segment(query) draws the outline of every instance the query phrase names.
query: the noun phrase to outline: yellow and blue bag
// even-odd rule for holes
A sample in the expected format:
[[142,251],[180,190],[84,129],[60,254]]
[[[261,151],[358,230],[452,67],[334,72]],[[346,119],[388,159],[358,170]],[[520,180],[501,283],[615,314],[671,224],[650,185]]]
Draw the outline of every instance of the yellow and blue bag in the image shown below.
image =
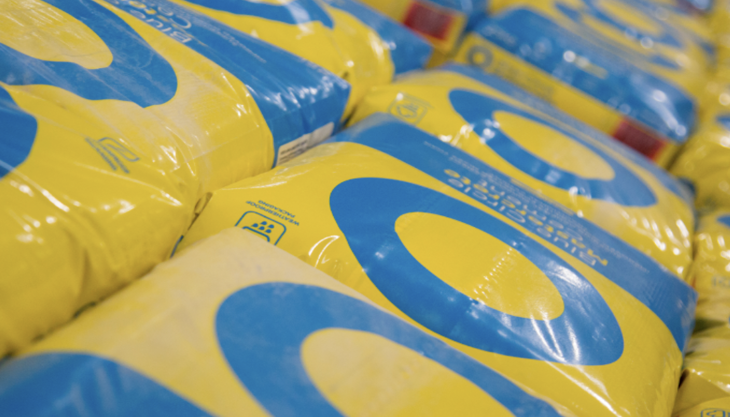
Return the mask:
[[452,51],[466,28],[472,25],[483,16],[487,6],[488,0],[468,0],[464,1],[442,0],[362,0],[367,4],[424,37],[432,44],[435,50],[434,58],[441,60]]
[[153,272],[81,315],[73,322],[0,366],[0,415],[22,417],[49,415],[82,416],[328,416],[353,415],[404,416],[482,415],[559,417],[554,407],[498,373],[371,303],[359,294],[290,255],[241,230],[227,230],[177,258],[159,265]]
[[0,263],[5,268],[0,279],[0,357],[70,319],[78,309],[103,297],[145,273],[170,254],[177,239],[190,224],[197,202],[215,189],[268,169],[303,151],[312,142],[321,141],[340,124],[349,93],[349,84],[324,69],[209,19],[160,0],[154,8],[137,1],[35,0],[0,4],[0,201],[4,202],[0,217]]
[[730,209],[730,157],[730,108],[719,107],[716,111],[712,112],[684,147],[671,168],[673,174],[691,185],[695,193],[695,204],[698,209],[704,212],[723,209]]
[[695,334],[690,340],[681,383],[674,414],[678,417],[709,417],[726,415],[730,410],[730,321],[730,250],[727,246],[730,241],[730,211],[721,211],[708,214],[700,218],[698,230],[695,239],[695,258],[691,273],[693,284],[699,296],[696,314]]
[[727,415],[730,410],[730,325],[728,321],[730,317],[730,296],[723,294],[701,301],[698,307],[697,315],[698,323],[705,323],[701,331],[695,333],[689,341],[684,365],[684,369],[673,414],[676,417],[719,417]]
[[[293,0],[258,1],[240,0],[173,0],[226,24],[304,58],[328,70],[349,82],[352,88],[347,115],[369,87],[390,82],[395,74],[424,67],[430,57],[432,48],[426,41],[395,22],[355,0]],[[145,0],[141,3],[154,3]]]
[[695,255],[691,273],[691,281],[693,286],[698,292],[701,299],[715,296],[724,295],[730,298],[730,211],[725,210],[707,214],[700,218],[697,231],[694,238]]
[[465,353],[556,407],[560,413],[581,416],[637,415],[668,415],[672,407],[681,368],[682,352],[692,327],[696,294],[691,287],[649,258],[619,239],[477,159],[416,128],[387,115],[374,115],[277,169],[216,191],[180,244],[181,248],[232,226],[245,229],[336,278],[384,308]]
[[696,95],[704,87],[708,63],[704,47],[685,32],[644,12],[640,5],[632,5],[616,0],[524,0],[520,1],[495,1],[490,4],[490,15],[465,37],[455,57],[456,61],[477,66],[488,72],[496,74],[536,94],[562,110],[623,142],[661,165],[668,165],[679,145],[683,144],[694,127],[698,102]]
[[438,69],[412,73],[399,79],[396,83],[372,89],[359,105],[349,123],[356,122],[374,113],[386,113],[426,131],[478,158],[498,170],[568,208],[639,250],[651,256],[678,276],[684,278],[692,258],[691,240],[694,224],[691,195],[685,187],[659,167],[622,145],[554,108],[549,104],[493,75],[486,74],[474,67],[451,64]]
[[674,11],[678,13],[689,14],[705,14],[710,13],[715,5],[715,0],[642,0],[642,2],[649,3],[655,3]]
[[[672,0],[662,0],[658,1],[650,0],[645,0],[637,2],[632,0],[619,0],[627,5],[640,8],[642,12],[658,20],[664,21],[675,30],[681,30],[685,32],[684,36],[688,36],[690,40],[698,45],[703,49],[705,57],[705,61],[708,65],[710,70],[717,64],[717,48],[715,36],[710,26],[708,17],[704,16],[704,13],[698,14],[692,7],[672,4]],[[708,7],[712,2],[712,0],[688,0],[697,3],[698,7],[703,2],[707,3]],[[680,0],[679,3],[685,3],[685,0]]]

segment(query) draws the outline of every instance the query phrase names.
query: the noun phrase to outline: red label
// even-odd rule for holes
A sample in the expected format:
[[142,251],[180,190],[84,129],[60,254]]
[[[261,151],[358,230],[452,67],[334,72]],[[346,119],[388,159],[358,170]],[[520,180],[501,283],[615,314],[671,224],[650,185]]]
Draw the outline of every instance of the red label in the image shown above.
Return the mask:
[[436,8],[417,2],[413,2],[404,19],[404,25],[415,31],[440,40],[445,40],[454,18],[448,13]]
[[661,150],[666,146],[668,141],[657,135],[652,134],[643,129],[627,119],[623,119],[621,123],[614,133],[613,137],[650,159],[654,160]]

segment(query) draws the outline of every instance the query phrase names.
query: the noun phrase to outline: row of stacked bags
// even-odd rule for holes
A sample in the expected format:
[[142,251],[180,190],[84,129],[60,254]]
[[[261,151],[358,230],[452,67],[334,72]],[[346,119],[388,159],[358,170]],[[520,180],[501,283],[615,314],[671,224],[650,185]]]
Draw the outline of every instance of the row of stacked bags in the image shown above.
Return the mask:
[[396,415],[595,416],[730,416],[730,268],[730,94],[730,2],[694,0],[364,0],[25,0],[0,3],[0,266],[0,416]]
[[694,260],[689,273],[690,282],[698,294],[695,329],[688,344],[673,415],[680,417],[709,416],[730,416],[730,124],[730,24],[730,1],[718,0],[705,22],[713,34],[716,45],[716,64],[702,92],[697,128],[674,162],[670,172],[690,186],[695,196],[695,205],[697,217],[697,229],[693,239]]

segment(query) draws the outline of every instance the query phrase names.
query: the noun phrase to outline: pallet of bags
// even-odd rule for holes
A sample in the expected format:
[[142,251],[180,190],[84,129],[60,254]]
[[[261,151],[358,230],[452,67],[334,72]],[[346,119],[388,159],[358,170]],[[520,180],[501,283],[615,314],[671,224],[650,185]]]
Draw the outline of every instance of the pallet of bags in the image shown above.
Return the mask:
[[[178,247],[195,248],[196,242],[229,227],[241,228],[284,250],[342,282],[385,309],[485,365],[534,396],[548,402],[561,415],[585,416],[634,415],[669,415],[674,402],[685,344],[692,327],[696,295],[689,285],[648,256],[513,177],[430,134],[386,114],[373,114],[322,144],[271,171],[216,191]],[[501,403],[514,415],[520,415],[522,405]]]
[[539,96],[562,110],[623,142],[664,167],[668,165],[680,145],[685,142],[695,125],[699,94],[704,86],[710,58],[703,42],[689,31],[671,23],[667,16],[656,16],[656,11],[641,4],[619,0],[496,0],[490,3],[488,16],[466,35],[455,56],[457,62],[473,65],[500,76]]
[[5,268],[0,280],[0,355],[16,349],[70,319],[75,312],[135,279],[169,256],[177,240],[195,216],[195,209],[213,190],[268,169],[303,151],[309,143],[323,140],[342,123],[351,86],[331,72],[199,14],[165,1],[155,1],[155,10],[138,1],[38,0],[0,5],[0,200],[4,203],[0,216],[0,263]]

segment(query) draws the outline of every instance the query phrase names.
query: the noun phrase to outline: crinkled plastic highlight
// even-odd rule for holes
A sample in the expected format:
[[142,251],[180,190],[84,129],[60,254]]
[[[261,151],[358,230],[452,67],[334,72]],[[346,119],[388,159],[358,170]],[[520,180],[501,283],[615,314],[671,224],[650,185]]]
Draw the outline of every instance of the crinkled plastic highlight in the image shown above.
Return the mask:
[[678,145],[684,142],[694,127],[698,101],[694,94],[702,89],[707,73],[707,58],[703,47],[685,32],[618,0],[524,0],[493,3],[490,16],[466,36],[455,58],[459,62],[468,63],[505,78],[534,93],[575,117],[617,138],[662,165],[669,164]]
[[674,401],[684,347],[691,328],[696,295],[690,287],[639,251],[479,160],[418,129],[386,115],[374,115],[300,157],[272,171],[216,191],[181,243],[180,248],[232,226],[247,230],[336,278],[381,306],[451,345],[554,405],[559,411],[579,416],[609,416],[618,410],[627,415],[668,415]]
[[692,257],[691,236],[694,229],[691,197],[681,184],[664,171],[631,150],[554,108],[545,102],[493,75],[486,74],[473,67],[450,65],[440,69],[417,73],[401,78],[394,84],[373,89],[365,98],[351,119],[352,124],[374,113],[387,113],[428,132],[474,156],[588,219],[642,252],[647,253],[680,277],[685,277]]
[[467,25],[471,24],[483,16],[487,6],[487,0],[468,0],[464,1],[444,0],[363,0],[364,2],[419,34],[428,40],[434,47],[437,52],[436,56],[442,58],[452,51]]
[[355,0],[332,0],[321,3],[315,0],[274,1],[222,0],[173,0],[226,24],[304,58],[332,72],[349,82],[352,88],[347,115],[369,87],[389,83],[395,74],[425,66],[431,54],[431,47],[426,41],[386,17]]
[[0,410],[15,417],[44,415],[213,416],[320,416],[361,415],[369,413],[380,416],[440,415],[477,413],[491,416],[558,417],[555,408],[491,369],[380,308],[352,290],[279,249],[242,230],[225,231],[171,261],[161,264],[149,275],[80,316],[77,320],[0,366]]
[[[730,404],[730,326],[728,322],[730,315],[730,297],[726,295],[703,300],[698,307],[698,320],[700,320],[702,314],[709,311],[716,314],[724,310],[724,319],[704,327],[702,331],[694,334],[690,340],[684,363],[684,370],[675,405],[673,416],[682,417],[695,416],[699,417],[714,416],[721,416],[727,411]],[[704,310],[699,309],[704,304]]]
[[719,296],[726,296],[730,299],[730,245],[730,211],[725,210],[707,214],[700,219],[699,226],[694,238],[695,253],[691,276],[693,285],[698,292],[701,298]]
[[707,117],[698,130],[685,146],[675,162],[672,166],[671,171],[674,175],[684,180],[693,187],[695,194],[695,204],[698,210],[705,212],[722,209],[730,209],[730,165],[728,161],[730,157],[730,108],[719,108]]
[[313,136],[324,139],[339,125],[350,92],[347,83],[324,69],[207,18],[162,0],[156,0],[154,6],[140,1],[34,0],[3,3],[0,7],[0,156],[0,201],[4,202],[0,218],[0,264],[5,266],[0,282],[0,356],[19,347],[72,317],[75,311],[105,296],[146,272],[171,253],[174,244],[193,218],[196,203],[213,190],[265,170],[303,151]]

